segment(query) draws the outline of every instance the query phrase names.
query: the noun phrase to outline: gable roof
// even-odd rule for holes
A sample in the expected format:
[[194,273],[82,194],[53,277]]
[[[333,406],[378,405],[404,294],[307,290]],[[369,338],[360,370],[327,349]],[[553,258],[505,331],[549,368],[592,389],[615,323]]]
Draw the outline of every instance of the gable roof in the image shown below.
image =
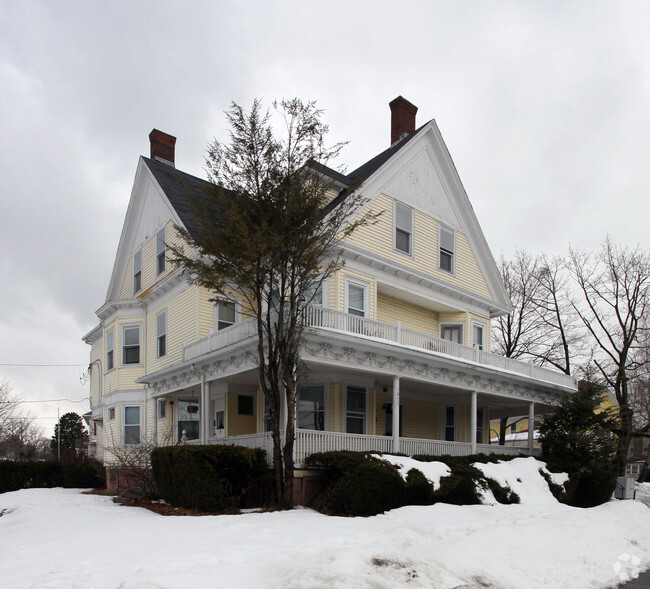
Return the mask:
[[193,237],[198,238],[200,226],[195,217],[192,203],[198,203],[207,202],[209,193],[216,186],[212,183],[181,171],[170,165],[143,156],[142,159],[164,192],[168,200],[175,210],[183,225]]

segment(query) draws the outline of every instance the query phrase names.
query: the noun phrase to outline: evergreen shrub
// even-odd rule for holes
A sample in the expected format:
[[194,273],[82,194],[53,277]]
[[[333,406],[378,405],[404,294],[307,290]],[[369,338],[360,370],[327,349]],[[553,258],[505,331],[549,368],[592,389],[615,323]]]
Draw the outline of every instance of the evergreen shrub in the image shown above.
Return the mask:
[[105,486],[104,468],[97,461],[71,462],[35,461],[0,461],[0,493],[30,488],[51,488],[55,487],[74,488],[96,488]]
[[208,512],[218,512],[238,510],[250,495],[261,496],[259,488],[270,483],[264,450],[225,445],[205,446],[173,446],[156,448],[152,453],[151,458],[153,473],[161,497],[171,505]]

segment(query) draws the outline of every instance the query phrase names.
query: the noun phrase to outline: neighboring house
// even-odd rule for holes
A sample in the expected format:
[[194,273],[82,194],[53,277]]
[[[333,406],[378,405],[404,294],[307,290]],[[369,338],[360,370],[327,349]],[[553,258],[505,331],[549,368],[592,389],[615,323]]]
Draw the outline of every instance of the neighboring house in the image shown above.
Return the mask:
[[[301,355],[307,371],[297,402],[296,462],[300,467],[306,455],[316,451],[337,449],[395,451],[411,454],[467,454],[479,451],[520,452],[488,444],[490,419],[524,414],[533,419],[577,388],[574,378],[490,353],[490,319],[508,312],[510,303],[487,243],[434,119],[415,130],[416,107],[399,96],[391,104],[391,146],[346,176],[320,165],[319,170],[333,180],[340,195],[355,185],[367,200],[367,210],[384,211],[376,225],[361,228],[342,245],[345,267],[325,281],[307,315]],[[96,311],[100,323],[83,338],[91,347],[91,408],[97,435],[97,455],[110,469],[120,449],[150,444],[191,443],[230,443],[271,448],[264,398],[258,389],[254,319],[246,317],[237,303],[210,303],[211,293],[190,283],[167,261],[167,244],[180,244],[174,225],[197,231],[190,202],[204,198],[211,184],[174,168],[175,138],[155,129],[150,135],[152,158],[140,158],[105,303]]]
[[626,476],[632,477],[636,480],[647,480],[647,474],[650,467],[650,437],[635,437],[630,442],[627,459],[626,468]]

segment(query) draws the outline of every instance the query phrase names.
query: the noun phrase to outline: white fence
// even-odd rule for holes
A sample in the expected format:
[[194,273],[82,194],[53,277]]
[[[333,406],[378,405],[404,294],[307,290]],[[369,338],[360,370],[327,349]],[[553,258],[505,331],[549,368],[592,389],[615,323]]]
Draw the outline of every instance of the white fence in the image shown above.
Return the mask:
[[[377,452],[388,453],[392,452],[392,437],[306,430],[297,430],[294,448],[294,461],[298,467],[303,465],[306,457],[317,452],[337,451],[342,450],[365,452]],[[468,443],[411,438],[400,438],[400,453],[411,456],[419,454],[433,456],[447,455],[463,456],[472,454],[472,446]],[[270,432],[220,438],[211,438],[208,443],[217,444],[239,445],[250,448],[263,448],[266,452],[268,465],[272,465],[273,455],[273,446]],[[528,455],[527,448],[486,444],[477,444],[477,452],[487,454]],[[533,455],[539,454],[539,449],[534,449]]]
[[[304,322],[307,327],[329,329],[392,342],[400,345],[413,347],[479,364],[528,376],[543,381],[563,386],[576,387],[575,378],[556,371],[542,368],[529,363],[515,360],[409,329],[401,328],[399,324],[389,324],[318,306],[308,306],[304,313]],[[257,335],[255,319],[250,318],[213,333],[201,339],[184,346],[184,360],[189,360]]]

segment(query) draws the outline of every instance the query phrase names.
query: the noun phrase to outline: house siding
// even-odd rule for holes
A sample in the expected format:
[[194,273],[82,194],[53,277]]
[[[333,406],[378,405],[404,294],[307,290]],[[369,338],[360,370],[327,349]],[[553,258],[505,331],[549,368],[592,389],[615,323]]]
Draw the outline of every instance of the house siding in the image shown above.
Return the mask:
[[345,241],[384,257],[460,287],[492,300],[492,295],[482,274],[475,256],[465,234],[461,230],[455,229],[455,273],[451,274],[438,268],[438,232],[439,222],[415,208],[413,218],[413,255],[409,256],[394,249],[394,199],[384,194],[380,194],[367,206],[366,211],[381,214],[374,225],[359,228]]
[[383,322],[393,324],[399,321],[402,327],[414,330],[435,336],[439,336],[438,319],[438,315],[436,312],[393,297],[382,293],[377,293],[377,320]]

